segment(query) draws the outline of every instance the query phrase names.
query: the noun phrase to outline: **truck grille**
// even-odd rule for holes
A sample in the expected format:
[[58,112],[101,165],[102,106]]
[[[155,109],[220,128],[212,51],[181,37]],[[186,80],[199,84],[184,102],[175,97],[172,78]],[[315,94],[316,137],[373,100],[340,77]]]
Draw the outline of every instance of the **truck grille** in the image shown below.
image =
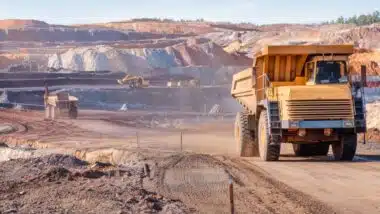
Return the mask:
[[289,120],[326,120],[333,119],[331,120],[349,119],[353,119],[353,113],[352,104],[351,100],[289,100],[285,102],[289,118]]

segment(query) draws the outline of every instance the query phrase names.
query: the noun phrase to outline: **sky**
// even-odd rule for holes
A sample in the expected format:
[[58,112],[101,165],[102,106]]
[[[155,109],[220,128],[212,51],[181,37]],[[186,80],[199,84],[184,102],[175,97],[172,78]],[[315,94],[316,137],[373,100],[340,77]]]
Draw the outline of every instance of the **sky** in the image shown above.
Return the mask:
[[340,16],[348,17],[354,15],[366,13],[370,13],[376,10],[380,10],[380,0],[314,0],[310,1],[300,0],[0,0],[0,19],[33,19],[45,21],[51,24],[75,24],[94,23],[125,20],[133,18],[140,18],[145,17],[151,18],[196,19],[201,18],[210,21],[249,22],[259,24],[284,23],[318,23],[323,21],[335,19]]

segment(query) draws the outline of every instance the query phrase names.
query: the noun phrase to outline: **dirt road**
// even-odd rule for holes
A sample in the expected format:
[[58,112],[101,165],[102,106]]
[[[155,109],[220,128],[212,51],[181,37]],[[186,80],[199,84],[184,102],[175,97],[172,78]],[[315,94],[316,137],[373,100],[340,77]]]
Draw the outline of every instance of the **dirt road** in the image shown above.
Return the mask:
[[[60,149],[69,152],[75,153],[78,157],[91,162],[98,160],[124,165],[139,162],[148,163],[152,169],[152,178],[145,181],[144,188],[161,193],[167,197],[181,200],[187,206],[195,209],[200,213],[229,213],[227,190],[229,175],[233,177],[235,186],[236,208],[239,213],[379,213],[380,191],[380,167],[378,162],[380,147],[376,144],[360,145],[354,162],[334,162],[327,158],[295,158],[288,146],[283,147],[280,161],[271,163],[260,161],[256,158],[240,158],[235,156],[235,146],[232,134],[232,122],[230,118],[218,119],[201,117],[197,118],[193,115],[166,115],[137,112],[116,112],[84,112],[79,120],[62,120],[55,122],[49,122],[39,119],[40,113],[23,113],[13,114],[0,112],[0,120],[19,125],[19,131],[1,137],[10,145],[27,144],[36,148]],[[181,150],[181,131],[182,133],[182,153]]]

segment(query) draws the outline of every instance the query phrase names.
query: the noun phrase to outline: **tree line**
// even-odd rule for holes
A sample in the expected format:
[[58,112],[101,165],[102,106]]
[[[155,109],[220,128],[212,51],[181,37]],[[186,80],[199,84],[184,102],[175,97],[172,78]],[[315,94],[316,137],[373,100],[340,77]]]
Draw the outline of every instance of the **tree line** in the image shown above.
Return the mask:
[[369,25],[371,24],[380,22],[380,13],[379,11],[375,11],[375,12],[367,14],[363,14],[358,16],[356,15],[351,17],[345,18],[342,16],[341,16],[335,20],[334,20],[322,23],[325,24],[346,24],[365,25]]
[[134,18],[129,21],[138,22],[144,22],[148,21],[161,22],[207,22],[202,18],[193,20],[189,20],[183,19],[178,20],[167,18]]

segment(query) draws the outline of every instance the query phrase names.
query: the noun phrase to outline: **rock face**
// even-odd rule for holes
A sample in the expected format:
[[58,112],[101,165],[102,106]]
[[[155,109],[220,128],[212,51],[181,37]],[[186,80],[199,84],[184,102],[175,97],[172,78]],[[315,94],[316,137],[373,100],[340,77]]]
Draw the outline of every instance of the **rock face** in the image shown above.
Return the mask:
[[372,24],[372,25],[350,28],[352,29],[346,29],[334,31],[325,31],[321,33],[321,40],[325,43],[332,43],[336,44],[353,43],[357,48],[366,49],[375,49],[380,48],[380,24]]
[[114,30],[100,29],[84,29],[76,28],[60,27],[38,28],[31,28],[27,28],[17,29],[0,29],[0,41],[24,41],[47,42],[62,42],[66,41],[83,42],[108,41],[127,41],[132,40],[155,39],[159,39],[168,36],[166,35],[151,33],[127,32],[123,32]]
[[361,65],[366,65],[367,69],[367,73],[370,75],[380,75],[380,51],[376,51],[372,52],[368,52],[360,53],[353,54],[350,58],[350,65],[354,71],[360,71],[361,67]]
[[[297,44],[340,44],[353,43],[357,48],[372,49],[376,49],[380,48],[380,24],[374,24],[372,25],[356,27],[349,25],[327,25],[323,26],[313,25],[309,26],[305,25],[292,25],[267,28],[259,28],[260,31],[245,32],[241,34],[240,38],[241,42],[241,48],[239,51],[247,52],[251,56],[251,54],[258,51],[264,46],[268,44],[276,45]],[[225,46],[230,44],[239,39],[238,34],[232,31],[230,32],[216,32],[204,35],[218,44]]]
[[90,71],[99,71],[103,70],[118,71],[123,71],[137,74],[150,69],[162,68],[166,69],[174,67],[199,66],[205,66],[218,68],[224,66],[248,66],[252,61],[246,57],[238,57],[229,54],[223,51],[222,47],[211,42],[206,43],[194,45],[185,43],[164,48],[150,49],[120,49],[108,46],[83,47],[71,49],[62,54],[56,54],[49,57],[48,67],[57,69],[61,68],[69,70]]
[[370,75],[380,75],[379,65],[380,61],[379,53],[380,47],[380,24],[372,24],[372,25],[356,27],[351,25],[326,25],[322,26],[312,25],[308,26],[304,25],[284,25],[260,28],[260,31],[248,32],[242,33],[239,38],[237,32],[219,32],[207,34],[205,36],[220,45],[226,46],[225,50],[230,53],[234,53],[238,52],[243,53],[252,58],[256,52],[257,52],[266,45],[283,45],[298,44],[302,45],[309,44],[354,44],[357,49],[361,49],[368,50],[363,53],[357,53],[350,57],[351,66],[355,71],[359,71],[362,64],[367,65],[368,71]]
[[[356,27],[352,25],[301,25],[289,24],[258,26],[250,25],[245,26],[229,24],[223,25],[215,23],[200,22],[146,21],[139,20],[101,24],[70,26],[51,25],[44,22],[32,20],[0,20],[0,65],[0,69],[7,69],[11,64],[21,64],[21,58],[17,59],[4,55],[10,53],[14,54],[20,52],[31,55],[40,59],[34,59],[43,69],[47,68],[92,71],[106,70],[115,71],[122,71],[137,74],[154,69],[174,69],[180,67],[190,67],[199,66],[217,68],[228,66],[246,67],[251,65],[254,54],[266,45],[309,44],[337,44],[352,43],[359,49],[364,49],[373,51],[366,53],[358,53],[351,57],[352,68],[357,71],[361,64],[367,65],[369,73],[374,75],[379,74],[379,58],[376,54],[380,48],[380,24]],[[100,44],[107,44],[103,46],[96,46]]]

